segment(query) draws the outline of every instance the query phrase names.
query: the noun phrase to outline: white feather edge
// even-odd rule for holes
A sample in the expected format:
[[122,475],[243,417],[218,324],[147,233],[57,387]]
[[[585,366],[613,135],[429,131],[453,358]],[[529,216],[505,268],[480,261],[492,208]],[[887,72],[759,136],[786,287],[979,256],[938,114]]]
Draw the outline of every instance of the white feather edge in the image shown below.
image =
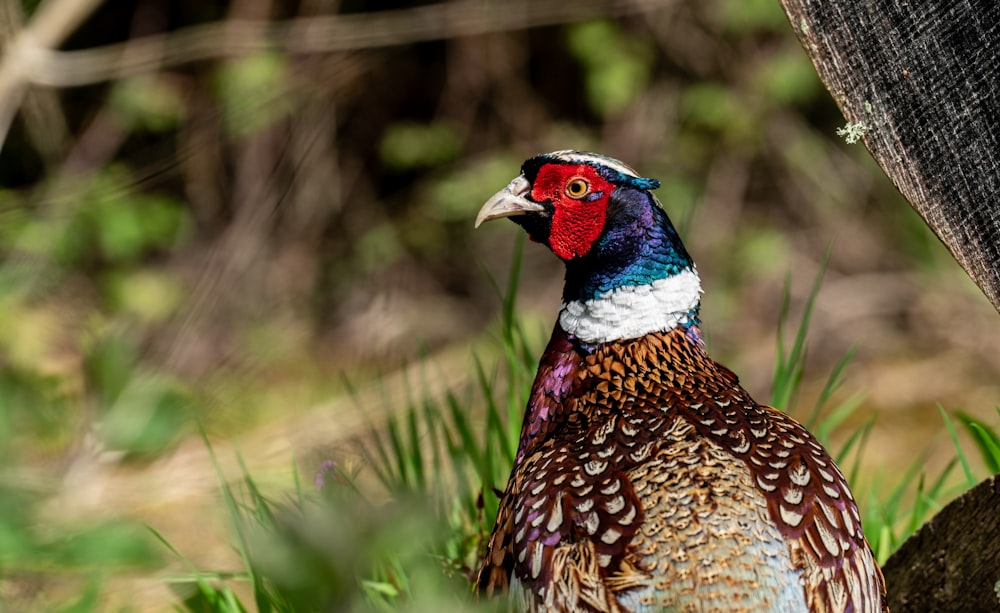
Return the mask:
[[591,152],[572,150],[562,150],[552,152],[546,155],[563,162],[577,164],[600,165],[608,167],[629,176],[639,178],[638,173],[632,168],[620,161],[603,155]]
[[692,267],[672,276],[656,280],[648,284],[621,287],[586,301],[572,301],[561,305],[559,321],[564,330],[586,343],[600,343],[635,338],[654,332],[664,332],[687,322],[690,313],[699,304],[702,287],[696,270]]

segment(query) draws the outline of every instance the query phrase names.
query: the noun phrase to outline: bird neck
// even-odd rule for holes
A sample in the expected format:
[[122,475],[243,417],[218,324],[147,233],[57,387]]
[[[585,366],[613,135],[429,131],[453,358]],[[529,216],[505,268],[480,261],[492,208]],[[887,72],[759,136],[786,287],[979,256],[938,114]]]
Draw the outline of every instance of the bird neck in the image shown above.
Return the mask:
[[603,343],[636,338],[652,333],[669,331],[680,326],[687,327],[697,325],[700,302],[701,285],[697,272],[691,267],[671,276],[658,279],[645,284],[620,286],[587,300],[563,302],[559,317],[560,326],[570,335],[587,344]]
[[559,319],[560,325],[569,335],[589,344],[637,338],[646,334],[697,325],[700,304],[701,284],[695,267],[667,216],[647,192],[632,190],[619,198],[646,198],[649,204],[621,207],[617,218],[609,216],[608,227],[589,254],[567,262],[565,283]]

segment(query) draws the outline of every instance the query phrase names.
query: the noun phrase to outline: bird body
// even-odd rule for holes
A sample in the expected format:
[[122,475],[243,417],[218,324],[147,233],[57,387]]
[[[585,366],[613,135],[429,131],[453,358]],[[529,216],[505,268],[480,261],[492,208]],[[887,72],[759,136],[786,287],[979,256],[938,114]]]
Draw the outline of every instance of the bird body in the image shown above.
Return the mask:
[[883,611],[885,594],[883,579],[861,530],[860,517],[844,477],[818,441],[788,415],[755,402],[728,369],[709,358],[699,331],[700,282],[695,267],[667,216],[650,192],[659,183],[641,177],[620,162],[595,154],[567,151],[537,156],[524,163],[522,174],[483,207],[477,222],[507,216],[566,262],[566,282],[559,319],[541,360],[526,410],[517,454],[477,583],[486,594],[507,590],[524,611]]

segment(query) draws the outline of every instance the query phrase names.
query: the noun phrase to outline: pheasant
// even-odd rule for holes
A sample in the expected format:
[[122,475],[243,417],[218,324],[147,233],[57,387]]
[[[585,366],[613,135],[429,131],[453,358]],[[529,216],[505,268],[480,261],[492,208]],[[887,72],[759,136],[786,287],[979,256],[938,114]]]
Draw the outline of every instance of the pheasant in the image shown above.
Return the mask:
[[844,477],[824,448],[805,428],[779,410],[756,403],[740,385],[735,374],[708,356],[699,328],[701,284],[696,267],[652,190],[660,185],[616,160],[589,152],[559,151],[527,159],[518,176],[482,206],[475,224],[507,216],[566,263],[563,301],[552,336],[542,356],[525,413],[516,458],[477,579],[478,590],[487,595],[507,591],[518,609],[536,611],[887,611],[884,579],[863,533],[856,505]]

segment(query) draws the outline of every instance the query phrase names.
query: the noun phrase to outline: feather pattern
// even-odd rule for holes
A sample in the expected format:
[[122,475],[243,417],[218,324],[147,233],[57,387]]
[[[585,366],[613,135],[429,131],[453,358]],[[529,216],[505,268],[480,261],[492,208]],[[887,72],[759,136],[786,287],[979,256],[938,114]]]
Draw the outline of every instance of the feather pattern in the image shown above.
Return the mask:
[[816,439],[787,415],[753,401],[732,373],[708,357],[693,327],[588,347],[576,342],[557,326],[533,389],[517,464],[507,487],[478,582],[487,593],[508,587],[513,578],[530,610],[594,611],[669,610],[884,611],[884,582],[863,535],[857,509],[841,472]]

